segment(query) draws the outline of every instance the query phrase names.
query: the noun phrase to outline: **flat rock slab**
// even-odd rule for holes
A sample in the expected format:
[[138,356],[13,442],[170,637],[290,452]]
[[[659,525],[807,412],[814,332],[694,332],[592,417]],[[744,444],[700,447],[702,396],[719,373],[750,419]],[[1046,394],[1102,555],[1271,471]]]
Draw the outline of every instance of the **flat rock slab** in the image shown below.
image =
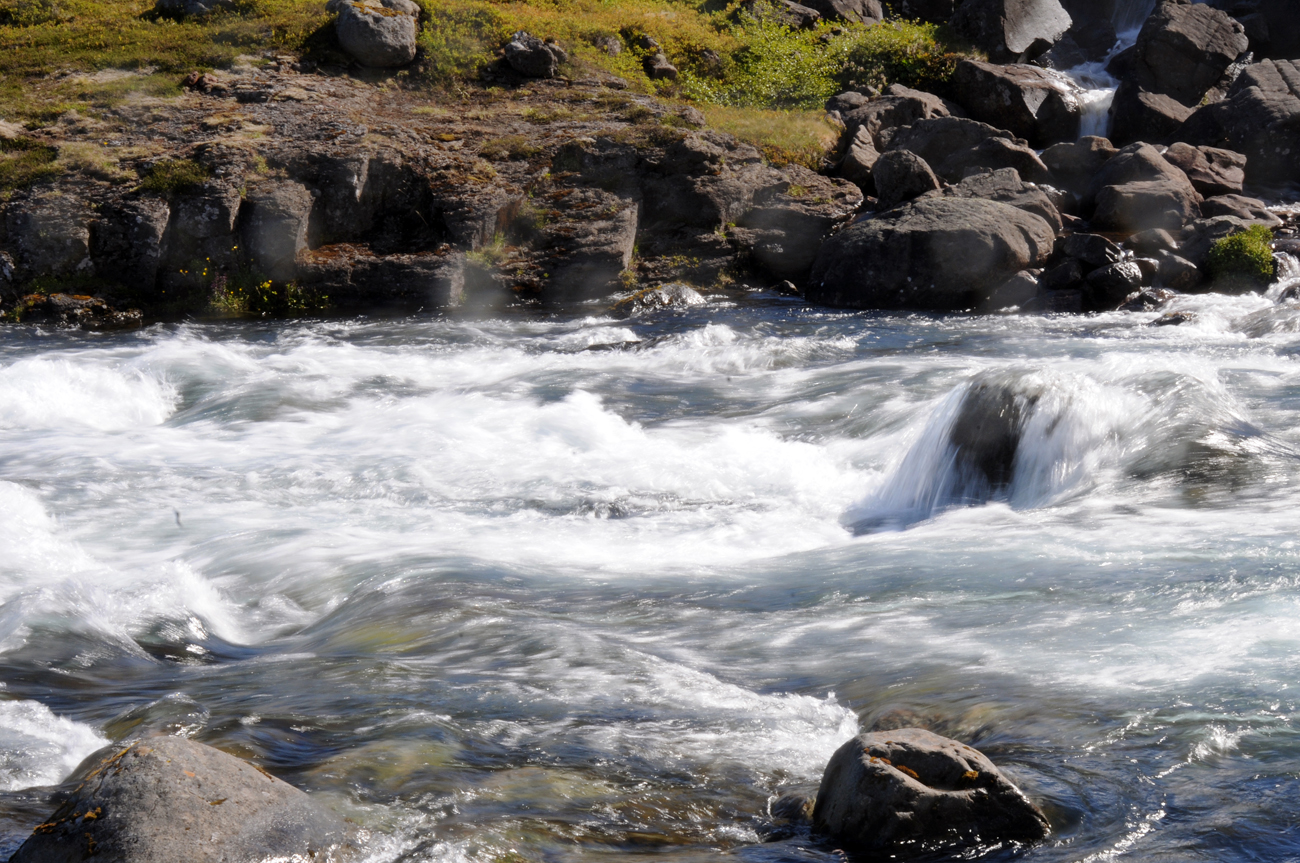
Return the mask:
[[160,863],[247,863],[269,860],[308,860],[329,863],[351,859],[353,833],[344,820],[294,787],[233,756],[183,738],[159,737],[99,750],[84,761],[69,782],[81,782],[58,810],[39,826],[13,856],[10,863]]

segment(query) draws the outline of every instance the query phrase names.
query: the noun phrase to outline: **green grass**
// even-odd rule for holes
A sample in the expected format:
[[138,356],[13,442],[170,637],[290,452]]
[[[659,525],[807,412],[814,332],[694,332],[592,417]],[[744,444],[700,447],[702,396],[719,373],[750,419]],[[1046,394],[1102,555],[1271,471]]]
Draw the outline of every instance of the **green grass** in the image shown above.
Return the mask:
[[140,184],[140,188],[145,191],[167,194],[200,185],[209,178],[208,170],[204,166],[189,160],[165,160],[156,164]]
[[1207,266],[1215,282],[1235,284],[1245,288],[1264,288],[1271,282],[1275,274],[1275,265],[1272,249],[1273,233],[1263,225],[1254,225],[1247,230],[1219,240],[1212,246],[1207,259]]
[[54,147],[38,143],[28,138],[19,137],[14,139],[0,139],[0,193],[24,188],[42,180],[60,175],[64,169],[57,163],[58,150]]
[[[716,124],[756,144],[775,159],[813,164],[820,159],[825,135],[809,112],[820,112],[827,98],[842,89],[899,83],[943,93],[962,49],[940,26],[891,21],[871,27],[841,22],[801,31],[741,11],[738,0],[419,0],[422,10],[418,61],[395,77],[402,86],[463,95],[515,29],[559,40],[572,57],[561,73],[579,78],[597,69],[627,79],[631,91],[699,104]],[[233,10],[194,20],[174,20],[154,14],[152,0],[0,0],[0,118],[40,126],[75,108],[92,118],[124,100],[141,97],[168,98],[180,96],[179,79],[189,71],[231,66],[238,56],[286,50],[331,63],[347,62],[334,43],[333,24],[322,0],[242,0]],[[47,153],[34,151],[20,157],[5,154],[0,181],[9,189],[53,173]],[[651,81],[643,70],[648,51],[637,42],[643,34],[653,37],[681,73],[677,81]],[[527,117],[538,125],[568,119],[557,108]],[[624,47],[612,56],[597,44],[612,37]],[[95,76],[106,70],[129,70],[131,75]],[[647,111],[632,104],[625,112]]]

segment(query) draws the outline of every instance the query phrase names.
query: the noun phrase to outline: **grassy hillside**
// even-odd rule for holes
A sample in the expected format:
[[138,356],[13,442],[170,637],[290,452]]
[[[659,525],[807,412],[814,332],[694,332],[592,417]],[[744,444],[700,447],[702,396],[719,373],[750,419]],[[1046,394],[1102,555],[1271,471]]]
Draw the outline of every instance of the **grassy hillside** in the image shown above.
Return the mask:
[[[825,23],[815,29],[794,31],[722,0],[422,0],[420,54],[413,68],[396,74],[405,87],[436,89],[460,97],[516,29],[558,39],[571,53],[571,76],[602,70],[626,78],[633,89],[700,105],[712,124],[765,146],[773,156],[807,160],[835,137],[819,110],[827,97],[847,87],[898,82],[941,90],[957,59],[943,33],[933,26],[892,21],[875,27]],[[176,21],[155,14],[151,0],[0,0],[0,119],[40,126],[72,108],[91,113],[138,94],[160,97],[179,94],[179,77],[190,70],[229,66],[239,55],[291,52],[342,62],[333,46],[331,18],[323,0],[238,0],[234,9],[199,20]],[[641,34],[653,37],[681,72],[676,82],[651,81],[641,68],[647,52],[637,46]],[[110,70],[143,70],[151,74],[114,77]],[[623,49],[614,55],[601,47],[612,37]]]

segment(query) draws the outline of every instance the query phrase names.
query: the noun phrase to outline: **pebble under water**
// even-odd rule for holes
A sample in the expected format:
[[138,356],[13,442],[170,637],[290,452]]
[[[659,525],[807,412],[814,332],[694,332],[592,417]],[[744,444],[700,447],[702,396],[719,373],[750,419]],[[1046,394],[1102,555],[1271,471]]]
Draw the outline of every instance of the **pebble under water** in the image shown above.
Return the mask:
[[[0,858],[10,853],[48,810],[47,790],[99,745],[149,730],[185,734],[257,760],[366,827],[369,861],[661,860],[829,861],[843,858],[804,834],[766,843],[768,800],[786,788],[816,783],[831,752],[859,729],[919,724],[979,747],[1045,808],[1056,832],[1040,847],[980,849],[962,860],[1300,860],[1300,691],[1294,691],[1300,635],[1300,309],[1259,296],[1179,298],[1194,322],[1150,327],[1157,315],[935,317],[836,312],[764,297],[625,319],[581,315],[182,325],[107,336],[8,329],[0,348]],[[949,435],[968,387],[988,380],[1034,396],[1009,485],[975,494],[955,478]]]

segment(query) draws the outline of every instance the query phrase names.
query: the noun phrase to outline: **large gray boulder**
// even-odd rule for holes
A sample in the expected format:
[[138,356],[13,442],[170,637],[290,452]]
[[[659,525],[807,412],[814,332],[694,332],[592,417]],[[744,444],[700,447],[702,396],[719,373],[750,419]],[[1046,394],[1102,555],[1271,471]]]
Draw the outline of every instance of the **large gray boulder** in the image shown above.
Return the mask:
[[854,308],[953,311],[977,307],[988,293],[1019,271],[1041,266],[1051,255],[1055,238],[1053,228],[1040,217],[1004,203],[974,199],[926,197],[848,226],[824,244],[817,257],[804,295],[810,302]]
[[1276,185],[1300,180],[1300,165],[1295,142],[1300,139],[1300,62],[1287,60],[1270,60],[1248,66],[1232,85],[1224,101],[1203,107],[1190,117],[1178,134],[1179,139],[1190,144],[1225,148],[1246,155],[1245,177],[1251,184]]
[[872,193],[875,189],[872,170],[880,156],[869,133],[863,126],[849,140],[838,168],[839,175],[855,184],[865,193]]
[[[844,849],[860,853],[883,852],[909,845],[924,847],[986,845],[1008,842],[1034,843],[1046,837],[1051,829],[1041,811],[982,754],[968,746],[916,727],[860,735],[842,746],[830,759],[820,786],[813,815],[814,829],[833,837]],[[993,432],[1000,442],[1007,437],[1014,453],[1014,437]]]
[[859,188],[847,180],[827,178],[803,166],[791,165],[781,169],[782,179],[755,194],[752,208],[741,217],[732,233],[742,247],[748,250],[754,262],[777,277],[801,283],[805,280],[822,242],[829,233],[861,207],[863,195]]
[[1060,211],[1047,194],[1035,184],[1025,183],[1014,169],[1004,168],[970,175],[947,191],[952,197],[975,198],[1005,203],[1040,217],[1059,233],[1063,226]]
[[950,22],[955,30],[986,51],[994,62],[1026,62],[1044,53],[1069,30],[1073,21],[1058,0],[961,0]]
[[1078,136],[1082,108],[1074,87],[1068,80],[1039,67],[1025,64],[996,65],[975,60],[963,60],[957,65],[954,82],[957,99],[972,118],[1009,131],[1028,140],[1036,147],[1046,147],[1058,142],[1075,140]]
[[1054,145],[1043,152],[1041,158],[1053,177],[1054,184],[1078,194],[1084,194],[1093,178],[1118,151],[1106,137],[1088,136],[1077,141]]
[[861,128],[867,131],[878,150],[887,146],[887,132],[909,126],[921,120],[964,115],[964,111],[954,103],[937,96],[893,83],[880,97],[868,99],[856,93],[846,93],[832,98],[827,109],[839,110],[849,136],[855,136]]
[[1124,80],[1117,91],[1113,105],[1111,137],[1121,143],[1137,140],[1164,140],[1186,120],[1210,90],[1220,83],[1228,69],[1249,47],[1243,26],[1225,13],[1206,4],[1195,4],[1187,0],[1163,0],[1143,26],[1133,50]]
[[91,858],[98,863],[234,863],[271,860],[310,860],[325,863],[347,859],[352,853],[352,832],[342,819],[298,789],[233,756],[195,742],[175,737],[159,737],[104,748],[87,758],[68,781],[79,783],[58,809],[42,823],[12,857],[10,863],[80,863]]
[[90,256],[90,226],[93,215],[86,201],[76,196],[53,193],[40,195],[10,203],[4,212],[4,225],[9,247],[14,253],[15,281],[22,283],[39,276],[67,277],[76,274],[93,274],[93,265]]
[[1175,230],[1201,216],[1199,206],[1201,199],[1184,172],[1164,158],[1158,149],[1148,144],[1134,144],[1124,148],[1107,162],[1093,179],[1085,206],[1091,205],[1091,221],[1096,229],[1135,232],[1151,229]]
[[1164,154],[1164,158],[1185,173],[1198,193],[1207,196],[1238,194],[1242,191],[1245,178],[1246,157],[1238,153],[1214,147],[1196,147],[1180,142],[1172,145]]
[[941,184],[928,164],[916,154],[906,150],[893,150],[881,156],[872,168],[873,182],[877,191],[878,207],[883,210],[888,210],[904,202],[940,188]]
[[1300,59],[1300,16],[1296,16],[1296,9],[1293,0],[1216,0],[1215,5],[1242,21],[1251,37],[1251,48],[1258,57],[1273,59]]
[[335,25],[336,35],[341,48],[364,66],[379,68],[393,68],[403,66],[413,61],[416,55],[416,43],[419,6],[410,0],[332,0],[327,8],[337,13]]
[[560,64],[568,59],[567,54],[555,43],[549,43],[524,31],[518,31],[504,49],[505,60],[517,72],[528,77],[543,78],[551,78],[556,76]]
[[91,235],[90,253],[97,273],[105,274],[107,278],[146,294],[151,293],[156,282],[162,261],[163,243],[170,216],[170,208],[165,200],[153,197],[105,202],[101,205]]

